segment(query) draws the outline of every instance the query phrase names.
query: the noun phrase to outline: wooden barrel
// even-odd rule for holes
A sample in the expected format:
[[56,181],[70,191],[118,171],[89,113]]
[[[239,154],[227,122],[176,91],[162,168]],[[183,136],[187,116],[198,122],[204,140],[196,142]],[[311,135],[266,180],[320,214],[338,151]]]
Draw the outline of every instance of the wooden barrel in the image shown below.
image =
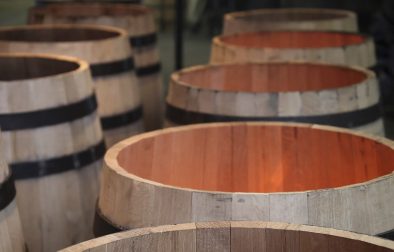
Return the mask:
[[105,148],[92,81],[87,63],[76,59],[58,56],[45,56],[33,54],[0,54],[0,124],[5,151],[5,159],[9,165],[16,182],[17,200],[25,239],[30,251],[53,251],[90,238],[92,234],[91,227],[93,223],[94,210],[98,192],[98,173],[102,164]]
[[93,3],[84,4],[70,3],[65,4],[55,4],[43,7],[34,7],[30,9],[29,22],[35,24],[74,23],[110,25],[121,28],[127,31],[129,35],[129,41],[132,46],[134,53],[136,69],[136,73],[140,83],[144,113],[145,128],[149,130],[161,128],[162,124],[164,107],[163,104],[163,98],[161,69],[159,53],[157,43],[157,37],[153,11],[149,8],[141,5]]
[[284,251],[301,252],[321,251],[334,252],[345,252],[352,251],[365,252],[376,251],[383,252],[394,251],[394,242],[370,236],[327,228],[284,223],[240,221],[230,222],[205,222],[181,224],[138,229],[91,240],[62,250],[64,252],[104,251],[109,252],[128,252],[132,247],[134,251],[166,251],[170,252],[181,251],[194,251],[198,252],[215,251],[225,252],[230,251],[236,252],[251,251],[259,251],[280,252]]
[[167,100],[166,125],[171,126],[197,123],[235,121],[268,121],[305,122],[357,129],[365,132],[384,136],[384,129],[379,100],[379,86],[375,74],[371,71],[359,68],[319,63],[285,62],[273,62],[271,63],[236,63],[200,66],[188,68],[172,74]]
[[102,174],[102,189],[100,193],[95,224],[95,235],[102,235],[121,230],[143,227],[204,221],[243,220],[253,220],[276,221],[328,227],[368,234],[378,234],[394,229],[394,175],[393,171],[394,153],[394,143],[388,139],[370,136],[343,129],[327,126],[284,123],[257,123],[215,123],[176,127],[132,137],[117,144],[106,153]]
[[229,13],[224,16],[224,22],[223,35],[230,35],[239,33],[263,31],[276,30],[302,30],[325,31],[354,32],[358,32],[357,18],[356,14],[350,11],[330,9],[296,8],[285,8],[281,9],[262,9],[238,12]]
[[37,25],[33,26],[6,27],[0,29],[0,51],[7,52],[23,52],[46,53],[60,54],[74,56],[85,60],[89,62],[96,90],[99,107],[98,109],[102,125],[107,146],[110,146],[119,141],[132,135],[144,132],[142,116],[142,110],[139,87],[134,71],[134,65],[131,51],[128,42],[127,36],[125,31],[115,28],[99,26],[77,25]]
[[12,174],[3,158],[2,151],[3,153],[2,146],[0,146],[0,251],[3,252],[13,251],[18,252],[25,252],[26,250],[18,209],[16,205],[16,199],[15,201],[16,191],[14,181]]
[[62,3],[60,4],[77,3],[83,3],[100,2],[122,2],[130,4],[131,3],[136,4],[140,4],[142,0],[118,0],[116,1],[112,0],[36,0],[36,1],[38,5],[51,4],[57,4]]
[[374,66],[376,62],[373,40],[369,37],[353,33],[306,31],[262,31],[264,32],[248,33],[225,36],[214,37],[211,54],[211,63],[235,62],[244,61],[255,61],[259,62],[266,61],[289,60],[303,60],[339,64],[354,65],[368,68]]

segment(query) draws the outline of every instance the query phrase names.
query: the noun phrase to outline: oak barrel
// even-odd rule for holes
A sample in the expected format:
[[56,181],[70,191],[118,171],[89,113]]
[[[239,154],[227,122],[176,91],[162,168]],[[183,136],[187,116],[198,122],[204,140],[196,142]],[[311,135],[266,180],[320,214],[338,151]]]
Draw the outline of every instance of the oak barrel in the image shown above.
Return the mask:
[[160,60],[157,42],[157,34],[153,10],[145,6],[129,4],[101,3],[80,3],[54,4],[49,6],[35,7],[31,8],[29,16],[30,23],[39,24],[58,24],[62,23],[87,24],[93,24],[110,25],[124,29],[128,32],[129,40],[134,52],[136,69],[136,73],[140,83],[144,111],[145,127],[149,130],[161,128],[162,124],[164,107],[163,102],[162,80]]
[[15,201],[16,191],[14,181],[12,174],[9,170],[8,166],[4,160],[2,154],[3,150],[1,145],[0,148],[0,252],[7,252],[11,251],[20,252],[25,252],[26,250],[19,214],[18,208],[16,205],[16,199]]
[[358,31],[357,18],[356,13],[344,10],[328,9],[300,8],[283,8],[279,9],[262,9],[228,13],[224,17],[224,22],[223,35],[230,35],[240,33],[273,30],[302,30],[325,31],[356,32]]
[[244,61],[255,61],[260,62],[269,61],[292,60],[299,60],[361,66],[367,68],[375,66],[376,62],[374,43],[370,37],[354,33],[336,32],[306,31],[263,31],[261,32],[247,33],[224,36],[218,36],[213,39],[211,54],[211,63],[237,62]]
[[92,234],[91,228],[93,220],[95,204],[98,194],[98,174],[105,151],[105,147],[99,118],[97,114],[97,104],[88,64],[84,61],[67,57],[30,54],[0,54],[0,118],[5,159],[9,165],[16,183],[18,205],[25,239],[30,251],[53,251],[90,238]]
[[314,251],[343,252],[353,251],[364,252],[383,252],[394,251],[394,242],[370,236],[321,227],[272,222],[231,221],[233,222],[204,222],[143,228],[107,236],[91,240],[62,250],[62,252],[74,252],[95,251],[116,252],[143,251],[165,251],[169,252],[184,251],[209,252],[213,251],[224,252],[246,252],[259,251],[280,252],[284,251],[293,252],[310,252]]
[[330,125],[355,129],[378,135],[384,135],[384,129],[382,115],[379,100],[379,86],[375,74],[371,71],[360,68],[320,63],[286,62],[271,62],[269,63],[232,63],[191,67],[172,74],[167,98],[166,121],[166,126],[171,126],[198,123],[233,121],[270,121],[303,122]]
[[27,52],[60,54],[78,57],[89,62],[95,86],[99,106],[98,109],[107,146],[110,146],[118,141],[130,136],[144,131],[141,100],[138,82],[135,75],[132,53],[129,46],[126,32],[120,29],[110,27],[83,25],[37,25],[31,26],[6,27],[0,29],[0,52]]
[[253,220],[276,221],[327,227],[367,234],[380,234],[394,229],[394,175],[393,171],[394,153],[394,143],[388,139],[367,135],[345,129],[328,126],[287,123],[244,123],[220,123],[204,124],[176,127],[139,135],[122,141],[107,151],[102,173],[102,182],[95,222],[95,235],[102,235],[121,230],[151,226],[206,221]]

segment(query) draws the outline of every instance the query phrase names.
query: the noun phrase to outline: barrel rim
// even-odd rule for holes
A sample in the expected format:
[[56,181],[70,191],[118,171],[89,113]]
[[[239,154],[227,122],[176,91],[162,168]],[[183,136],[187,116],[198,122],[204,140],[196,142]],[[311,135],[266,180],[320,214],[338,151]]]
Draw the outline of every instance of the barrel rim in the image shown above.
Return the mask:
[[386,146],[394,151],[394,141],[388,139],[383,137],[371,135],[369,134],[344,128],[314,124],[300,123],[266,122],[232,122],[230,123],[221,122],[215,123],[195,124],[175,127],[158,130],[137,135],[126,139],[119,142],[108,149],[104,157],[104,168],[110,170],[119,176],[152,186],[196,193],[221,194],[256,195],[284,195],[301,194],[313,192],[318,192],[347,189],[352,188],[363,187],[394,177],[394,170],[390,173],[364,182],[336,187],[312,190],[297,191],[285,192],[239,192],[213,191],[182,187],[165,184],[137,176],[128,172],[123,168],[120,165],[117,158],[119,153],[126,147],[145,139],[151,138],[161,134],[186,131],[196,129],[209,128],[232,125],[233,126],[241,125],[248,126],[283,126],[307,128],[340,133],[343,133],[364,138]]
[[[284,30],[276,30],[262,31],[241,33],[226,35],[220,35],[213,37],[212,42],[213,45],[234,49],[256,49],[263,50],[261,49],[284,50],[298,50],[302,49],[303,50],[307,49],[308,50],[319,50],[331,48],[347,48],[351,46],[359,46],[364,44],[373,43],[373,39],[370,35],[358,32],[334,31],[325,31],[303,30],[292,30],[286,29]],[[358,43],[354,43],[338,46],[329,46],[312,48],[308,47],[281,47],[281,48],[269,46],[260,47],[246,46],[241,46],[227,43],[223,41],[223,38],[245,36],[249,36],[257,34],[257,35],[261,34],[265,34],[268,33],[318,33],[335,34],[356,35],[364,39]]]
[[[170,75],[170,80],[178,85],[188,88],[192,88],[202,90],[217,91],[223,93],[235,93],[233,92],[258,94],[267,93],[290,93],[296,91],[260,91],[256,92],[252,91],[234,90],[226,90],[215,88],[209,88],[203,87],[196,85],[190,84],[184,81],[180,81],[181,75],[190,73],[194,71],[199,71],[212,68],[243,65],[278,65],[282,64],[301,65],[307,65],[327,67],[349,70],[356,72],[362,73],[365,77],[362,81],[363,82],[368,80],[372,78],[376,78],[376,74],[371,70],[364,68],[360,66],[341,64],[336,64],[321,62],[301,60],[290,60],[270,61],[246,62],[235,62],[215,63],[203,65],[198,65],[187,67],[175,72]],[[330,90],[335,90],[343,87],[335,87],[337,88],[315,89],[307,89],[301,92],[317,91]],[[361,83],[361,81],[357,83],[353,83],[344,87],[348,87],[357,85]]]
[[[293,14],[312,13],[318,13],[318,12],[326,14],[330,14],[339,15],[338,17],[323,19],[307,19],[299,21],[293,21],[299,23],[309,22],[313,21],[314,23],[321,22],[337,20],[356,19],[357,15],[355,12],[347,10],[341,9],[336,9],[314,8],[299,8],[284,8],[276,9],[272,8],[264,9],[258,9],[245,11],[241,11],[233,12],[225,14],[224,19],[225,21],[230,20],[234,20],[248,16],[260,15],[271,14],[285,14],[289,13]],[[277,21],[273,20],[269,23],[277,23]]]
[[387,240],[380,238],[354,232],[344,231],[337,229],[317,226],[279,222],[253,221],[219,221],[215,222],[202,222],[186,223],[171,225],[166,225],[151,227],[139,228],[112,234],[97,238],[77,244],[61,250],[62,252],[73,251],[84,251],[111,243],[135,237],[181,231],[189,231],[205,229],[237,228],[246,229],[259,229],[263,230],[267,229],[280,230],[297,231],[305,233],[309,233],[325,235],[329,236],[367,243],[371,245],[377,246],[390,249],[394,249],[394,241]]
[[[33,18],[37,15],[53,14],[55,11],[57,16],[58,15],[62,17],[86,17],[107,16],[107,15],[119,17],[136,16],[134,17],[149,15],[153,15],[153,10],[146,6],[138,4],[116,3],[95,2],[91,3],[87,2],[75,2],[73,3],[68,3],[65,6],[64,3],[52,3],[51,5],[43,6],[34,6],[29,8],[29,20],[33,20]],[[57,13],[63,8],[86,8],[90,10],[97,8],[102,8],[104,11],[104,13],[97,15],[91,12],[86,16],[86,13],[78,15],[79,14],[68,15],[61,12]],[[121,9],[120,13],[114,13]],[[141,13],[132,13],[136,11]],[[126,12],[130,11],[130,13]]]
[[56,61],[60,61],[69,62],[77,65],[77,68],[70,71],[59,73],[57,74],[44,76],[40,77],[36,77],[24,79],[8,80],[6,81],[0,80],[0,84],[6,84],[12,82],[29,82],[33,80],[37,80],[58,78],[62,78],[65,76],[71,75],[78,74],[90,71],[89,65],[86,61],[79,58],[63,55],[54,54],[40,53],[10,53],[0,52],[0,58],[38,58],[51,60]]
[[114,35],[107,38],[101,39],[90,39],[75,41],[32,41],[24,40],[0,39],[0,43],[4,43],[11,42],[17,44],[41,44],[45,43],[58,44],[74,44],[95,43],[108,41],[112,40],[123,39],[128,40],[128,34],[126,30],[116,27],[105,25],[98,25],[94,24],[90,25],[82,24],[26,24],[28,25],[6,26],[0,28],[0,32],[17,31],[24,31],[41,30],[72,29],[78,30],[79,29],[85,29],[95,31],[101,31],[109,33],[113,33]]

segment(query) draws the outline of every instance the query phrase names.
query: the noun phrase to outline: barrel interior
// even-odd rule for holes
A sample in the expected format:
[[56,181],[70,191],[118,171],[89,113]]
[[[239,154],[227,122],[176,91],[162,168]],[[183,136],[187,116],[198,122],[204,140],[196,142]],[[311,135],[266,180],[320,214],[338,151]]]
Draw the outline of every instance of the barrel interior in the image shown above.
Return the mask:
[[71,3],[69,2],[65,4],[63,3],[57,3],[53,4],[43,7],[35,7],[31,9],[33,15],[54,15],[60,17],[78,17],[85,18],[89,17],[112,16],[123,16],[127,15],[136,16],[144,15],[152,13],[150,9],[144,6],[116,3]]
[[336,47],[340,47],[364,43],[367,38],[358,34],[330,32],[308,31],[263,31],[265,32],[246,33],[239,35],[224,36],[220,37],[221,42],[230,45],[242,47],[263,48],[315,48]]
[[180,72],[174,76],[175,79],[184,85],[207,89],[226,91],[263,92],[278,92],[307,91],[329,89],[344,87],[356,84],[365,80],[369,77],[366,72],[361,71],[349,68],[327,65],[303,63],[273,63],[269,64],[232,64],[202,67]]
[[269,22],[297,22],[316,21],[320,21],[340,19],[345,18],[349,16],[344,13],[336,12],[327,12],[319,10],[315,11],[299,10],[279,10],[275,11],[254,11],[243,13],[239,15],[234,14],[233,19],[240,19],[248,21]]
[[232,192],[286,192],[312,190],[344,186],[367,181],[391,173],[394,160],[393,149],[387,146],[369,139],[350,134],[302,127],[266,124],[249,125],[245,124],[222,124],[218,126],[191,127],[186,130],[170,131],[150,137],[146,137],[126,147],[119,152],[117,159],[120,166],[129,173],[153,181],[171,186],[202,190]]
[[80,66],[77,63],[69,61],[52,58],[34,57],[12,57],[0,56],[0,81],[12,81],[21,80],[44,77],[61,74],[77,70]]
[[59,26],[44,26],[42,27],[36,26],[34,27],[25,27],[9,29],[4,30],[0,31],[0,41],[32,42],[70,42],[87,41],[102,40],[117,37],[121,35],[120,32],[113,31],[97,28],[78,27],[66,26],[63,27]]

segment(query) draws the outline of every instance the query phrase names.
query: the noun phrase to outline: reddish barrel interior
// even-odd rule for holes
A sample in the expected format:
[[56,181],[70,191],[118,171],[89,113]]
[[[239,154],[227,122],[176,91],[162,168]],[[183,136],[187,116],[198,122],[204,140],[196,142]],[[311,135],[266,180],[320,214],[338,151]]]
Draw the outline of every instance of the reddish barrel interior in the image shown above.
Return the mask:
[[209,66],[179,73],[179,80],[185,84],[206,89],[211,89],[227,91],[260,92],[278,92],[305,91],[329,89],[344,87],[357,84],[367,79],[367,75],[363,72],[349,68],[326,65],[312,64],[270,63],[272,64],[240,64]]
[[336,47],[340,47],[363,43],[367,39],[361,35],[348,33],[330,32],[308,31],[265,31],[263,32],[247,33],[236,35],[223,36],[219,38],[225,44],[243,47],[260,48],[313,48]]
[[314,21],[327,20],[345,18],[347,17],[345,13],[324,12],[320,11],[298,10],[299,9],[291,10],[283,10],[279,9],[275,11],[259,11],[248,13],[243,13],[240,15],[234,15],[234,19],[244,19],[253,21],[266,22],[293,22]]
[[226,126],[206,127],[174,132],[169,132],[143,139],[123,149],[117,157],[120,166],[130,173],[145,179],[172,186],[203,190],[233,192],[288,192],[323,189],[350,185],[367,181],[393,172],[394,151],[389,147],[369,139],[349,134],[294,126],[270,126],[264,125],[246,126],[246,124],[227,124]]

